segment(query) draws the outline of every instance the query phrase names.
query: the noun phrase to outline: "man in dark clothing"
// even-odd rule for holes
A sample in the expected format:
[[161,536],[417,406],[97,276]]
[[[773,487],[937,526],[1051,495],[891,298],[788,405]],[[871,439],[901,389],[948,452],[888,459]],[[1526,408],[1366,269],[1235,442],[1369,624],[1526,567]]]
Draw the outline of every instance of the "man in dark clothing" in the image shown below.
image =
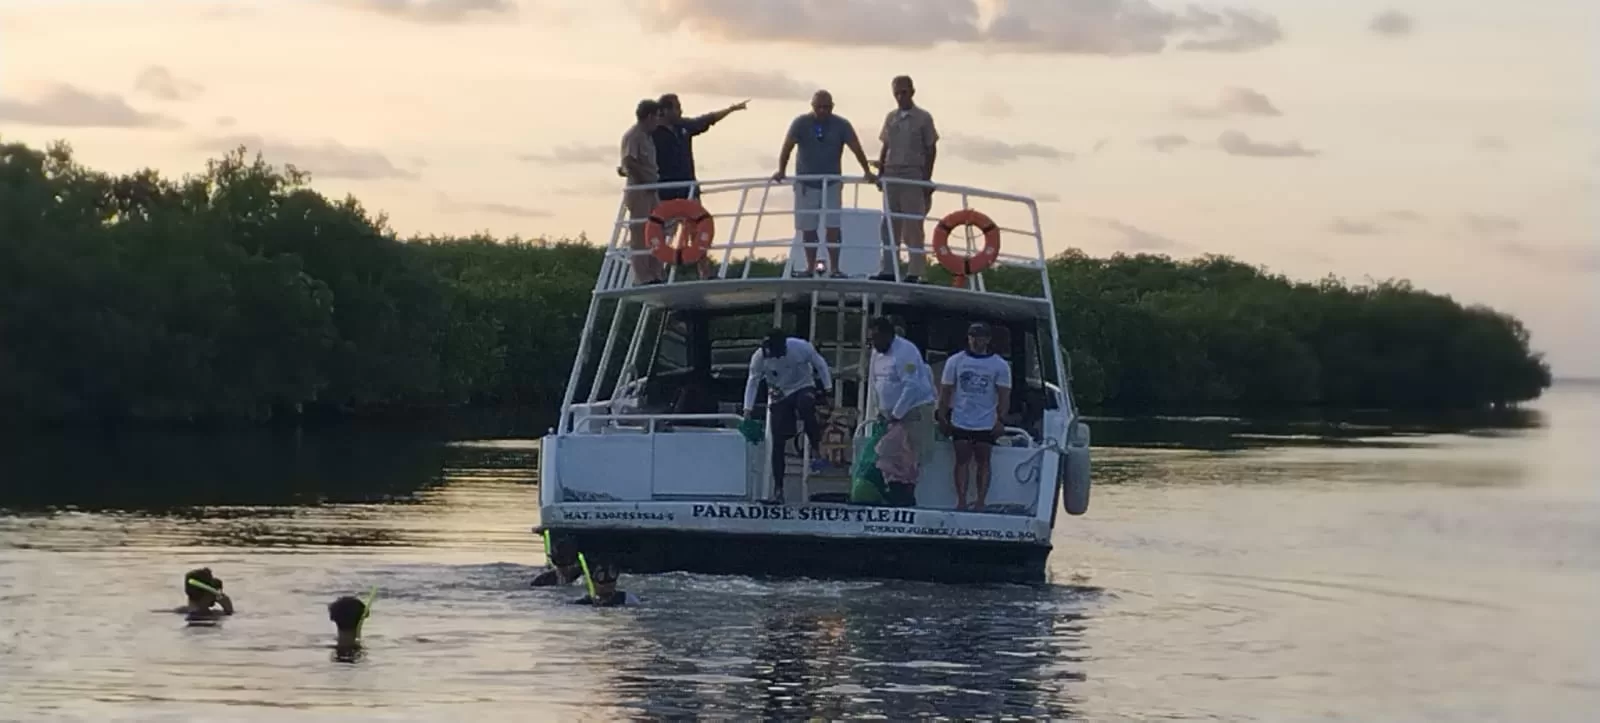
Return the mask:
[[[680,98],[675,94],[665,94],[657,101],[664,113],[664,123],[653,131],[652,138],[656,147],[661,182],[688,181],[697,180],[693,150],[693,138],[707,131],[712,126],[732,113],[746,108],[749,101],[744,101],[715,112],[692,118],[684,118]],[[686,187],[666,188],[660,191],[661,200],[699,197],[698,187],[692,190]]]
[[[661,182],[690,181],[697,180],[693,150],[693,138],[705,132],[712,126],[732,113],[747,108],[747,100],[715,112],[692,118],[685,118],[678,95],[669,93],[660,97],[658,102],[664,113],[663,123],[653,131],[652,136],[656,149]],[[659,189],[660,201],[689,198],[698,199],[700,195],[698,186],[683,186]],[[699,276],[703,279],[710,277],[710,259],[705,257],[698,265]],[[676,233],[675,227],[666,234],[669,239]]]

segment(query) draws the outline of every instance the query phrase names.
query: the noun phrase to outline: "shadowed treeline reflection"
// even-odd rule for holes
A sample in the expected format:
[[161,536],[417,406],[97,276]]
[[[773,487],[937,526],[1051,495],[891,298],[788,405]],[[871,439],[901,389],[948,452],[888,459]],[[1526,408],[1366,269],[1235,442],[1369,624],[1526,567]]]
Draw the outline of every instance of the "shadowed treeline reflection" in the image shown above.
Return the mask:
[[[472,476],[482,469],[531,477],[538,463],[534,438],[543,433],[549,414],[467,411],[424,422],[399,423],[353,422],[282,428],[237,427],[215,430],[132,428],[103,432],[0,432],[0,508],[21,511],[49,508],[162,511],[191,507],[312,505],[326,503],[406,503],[422,490],[440,484],[448,469],[451,477]],[[513,437],[511,446],[464,441]]]
[[302,430],[217,432],[134,431],[96,437],[39,435],[6,438],[0,445],[5,476],[17,481],[0,491],[0,508],[25,509],[52,507],[155,510],[183,507],[283,505],[310,505],[325,502],[398,501],[440,480],[445,448],[437,439],[412,431],[344,427],[308,432]]
[[[665,611],[649,604],[635,611],[636,618],[606,646],[615,654],[614,686],[621,699],[616,704],[646,718],[695,716],[777,720],[885,716],[896,719],[948,716],[967,719],[1004,717],[1057,718],[1074,715],[1077,701],[1070,687],[1083,679],[1084,632],[1102,590],[1090,587],[964,587],[955,595],[950,587],[893,582],[771,582],[691,576],[683,577]],[[698,610],[698,625],[684,625],[683,614]]]

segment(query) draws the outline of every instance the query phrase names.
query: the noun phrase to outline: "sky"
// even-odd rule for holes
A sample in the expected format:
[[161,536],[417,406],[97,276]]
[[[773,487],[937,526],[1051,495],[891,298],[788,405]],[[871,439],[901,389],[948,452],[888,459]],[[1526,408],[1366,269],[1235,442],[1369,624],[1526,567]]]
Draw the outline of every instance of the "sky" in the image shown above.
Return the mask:
[[1397,280],[1518,315],[1561,377],[1600,374],[1600,4],[1590,0],[1227,0],[1217,4],[1139,0],[86,0],[0,0],[0,138],[37,145],[65,139],[89,166],[118,173],[148,167],[176,176],[202,170],[205,160],[238,145],[312,172],[315,186],[332,196],[354,194],[401,233],[605,238],[616,212],[618,142],[639,99],[677,91],[692,115],[750,98],[751,104],[696,141],[701,178],[770,175],[787,124],[824,87],[874,155],[893,75],[911,74],[942,135],[938,180],[1036,197],[1048,252],[1223,254],[1299,279]]

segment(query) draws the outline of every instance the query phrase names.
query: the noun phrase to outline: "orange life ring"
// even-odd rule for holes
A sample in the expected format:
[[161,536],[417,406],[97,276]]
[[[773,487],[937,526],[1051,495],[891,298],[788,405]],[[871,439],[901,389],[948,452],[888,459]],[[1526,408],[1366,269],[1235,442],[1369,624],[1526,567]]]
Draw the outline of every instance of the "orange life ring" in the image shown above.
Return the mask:
[[[993,265],[997,259],[1001,244],[999,228],[991,219],[981,212],[969,208],[955,211],[943,217],[936,226],[932,238],[932,250],[940,265],[953,275],[953,286],[964,286],[969,275],[983,271]],[[969,257],[953,253],[949,245],[949,236],[952,231],[961,226],[971,226],[980,230],[984,238],[984,249]]]
[[[675,199],[665,201],[653,208],[645,224],[645,243],[655,257],[666,264],[694,264],[705,258],[707,249],[711,246],[715,231],[714,220],[699,201],[691,199]],[[675,245],[666,237],[665,228],[670,221],[680,221],[684,227],[680,242]]]

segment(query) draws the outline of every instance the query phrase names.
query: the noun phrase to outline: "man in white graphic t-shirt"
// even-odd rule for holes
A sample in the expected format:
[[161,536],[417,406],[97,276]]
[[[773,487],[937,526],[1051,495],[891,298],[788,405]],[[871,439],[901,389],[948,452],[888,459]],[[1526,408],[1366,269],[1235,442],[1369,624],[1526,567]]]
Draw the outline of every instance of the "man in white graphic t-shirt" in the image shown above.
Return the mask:
[[975,467],[976,499],[971,509],[983,512],[990,481],[990,459],[993,445],[1003,430],[1002,416],[1009,407],[1012,378],[1010,365],[990,349],[991,332],[988,324],[977,322],[970,325],[968,331],[968,348],[950,357],[943,368],[937,416],[947,435],[952,439],[956,458],[954,476],[958,510],[968,510],[968,470]]
[[782,329],[772,329],[751,357],[743,404],[746,418],[754,418],[757,391],[762,380],[767,383],[772,430],[770,451],[775,489],[775,502],[783,502],[784,451],[789,439],[797,433],[797,422],[805,431],[811,451],[813,473],[822,471],[827,464],[820,451],[822,435],[816,407],[818,397],[832,390],[833,383],[828,363],[808,341],[788,336]]

